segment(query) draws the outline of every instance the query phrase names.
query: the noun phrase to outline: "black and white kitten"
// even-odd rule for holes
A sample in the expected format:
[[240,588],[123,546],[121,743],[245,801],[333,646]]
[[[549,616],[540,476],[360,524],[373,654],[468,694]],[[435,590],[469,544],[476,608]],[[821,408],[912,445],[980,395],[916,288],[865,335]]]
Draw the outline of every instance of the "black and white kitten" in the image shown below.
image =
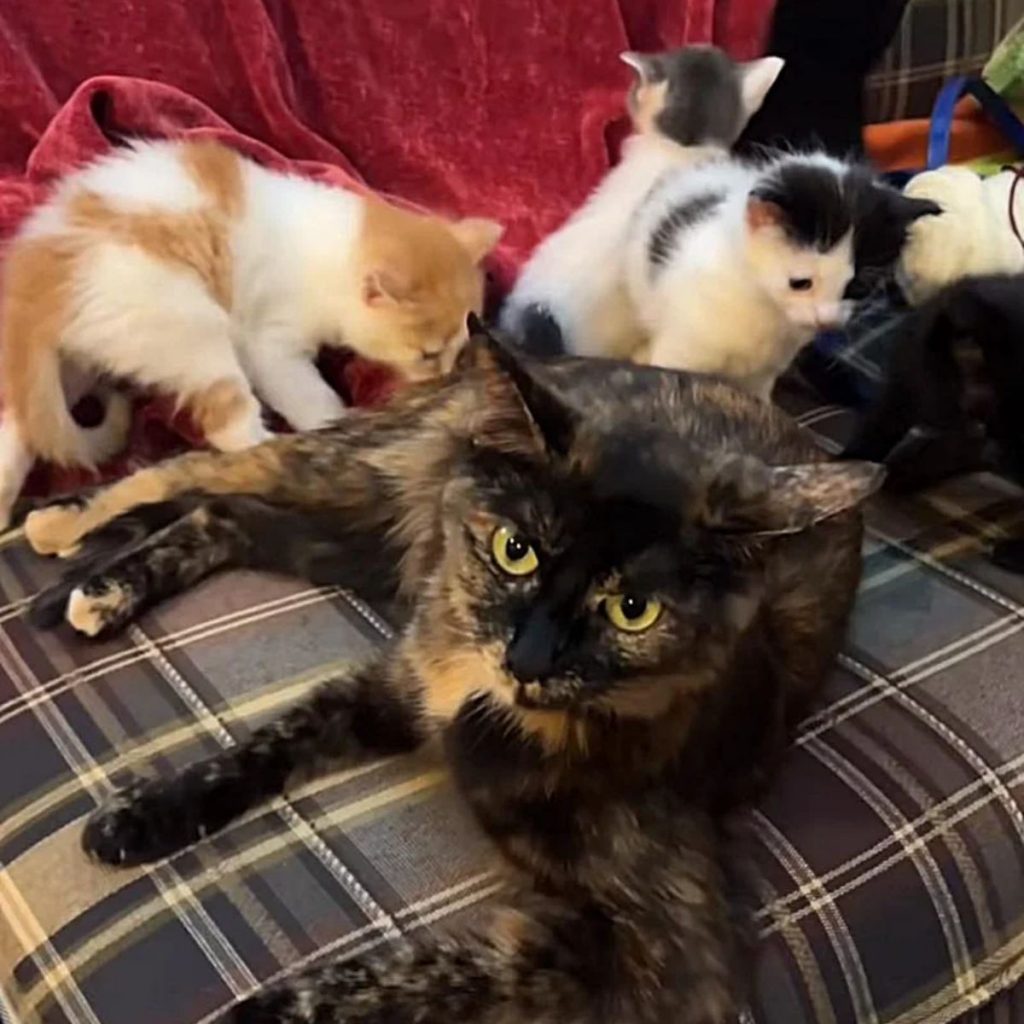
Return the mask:
[[539,245],[522,271],[502,311],[502,325],[536,352],[569,351],[577,354],[629,357],[644,338],[625,288],[623,252],[630,225],[645,197],[666,171],[693,166],[723,156],[765,98],[783,64],[774,56],[739,65],[715,47],[696,46],[656,55],[623,54],[621,58],[635,70],[637,76],[627,100],[635,132],[624,143],[620,161],[568,221]]
[[628,293],[647,340],[632,357],[654,365],[720,375],[757,396],[769,399],[775,380],[819,330],[840,325],[849,313],[850,303],[887,272],[901,252],[909,226],[916,218],[940,212],[936,203],[908,198],[876,181],[866,168],[820,153],[780,155],[760,165],[726,158],[666,174],[643,203],[630,234],[626,255]]

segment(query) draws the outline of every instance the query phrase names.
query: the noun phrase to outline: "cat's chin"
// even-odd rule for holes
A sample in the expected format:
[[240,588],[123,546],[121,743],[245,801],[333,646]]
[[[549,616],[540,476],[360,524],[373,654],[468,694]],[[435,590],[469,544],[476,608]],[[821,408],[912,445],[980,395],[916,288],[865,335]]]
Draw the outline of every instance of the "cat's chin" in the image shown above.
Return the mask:
[[534,682],[526,683],[518,682],[514,683],[513,699],[516,706],[530,710],[567,710],[577,705],[579,700],[579,687],[574,683],[555,681],[543,683]]

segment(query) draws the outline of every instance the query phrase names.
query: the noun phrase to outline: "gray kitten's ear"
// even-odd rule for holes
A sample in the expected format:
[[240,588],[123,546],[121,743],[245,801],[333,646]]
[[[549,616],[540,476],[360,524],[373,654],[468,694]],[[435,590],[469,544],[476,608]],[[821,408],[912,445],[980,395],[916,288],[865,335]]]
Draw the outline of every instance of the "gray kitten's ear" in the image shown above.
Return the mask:
[[619,59],[634,70],[640,84],[647,85],[660,77],[660,70],[655,57],[632,51],[625,51],[619,54]]
[[741,94],[745,121],[750,119],[762,106],[767,95],[784,67],[784,59],[773,56],[769,56],[739,65],[741,79]]
[[865,462],[820,462],[783,466],[769,466],[755,457],[735,455],[727,458],[718,468],[708,485],[705,500],[705,525],[718,531],[756,536],[786,535],[800,532],[820,522],[857,506],[878,489],[884,480],[885,470],[881,465]]

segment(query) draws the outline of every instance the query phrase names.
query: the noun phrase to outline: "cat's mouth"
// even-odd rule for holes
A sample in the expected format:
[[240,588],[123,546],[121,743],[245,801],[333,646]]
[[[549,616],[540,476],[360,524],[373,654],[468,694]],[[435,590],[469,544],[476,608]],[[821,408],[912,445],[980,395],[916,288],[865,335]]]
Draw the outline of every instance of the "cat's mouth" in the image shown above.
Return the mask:
[[563,710],[571,708],[579,701],[579,686],[572,680],[547,680],[543,682],[525,682],[514,681],[514,701],[518,706],[533,710]]

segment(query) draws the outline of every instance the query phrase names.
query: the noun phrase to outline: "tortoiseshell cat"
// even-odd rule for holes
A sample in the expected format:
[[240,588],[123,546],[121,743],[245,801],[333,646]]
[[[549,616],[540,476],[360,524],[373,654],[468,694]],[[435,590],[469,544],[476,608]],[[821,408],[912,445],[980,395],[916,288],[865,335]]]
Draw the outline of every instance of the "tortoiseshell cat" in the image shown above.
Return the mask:
[[85,851],[112,866],[151,861],[195,842],[281,791],[298,772],[410,751],[440,732],[450,768],[470,808],[503,854],[518,887],[487,930],[453,940],[426,940],[410,951],[327,964],[231,1008],[234,1024],[722,1024],[736,1020],[744,1002],[745,958],[722,850],[725,814],[760,791],[835,655],[859,579],[861,522],[855,506],[879,484],[880,469],[867,463],[828,463],[783,413],[711,379],[607,361],[534,361],[477,331],[454,378],[413,388],[380,412],[355,412],[325,432],[281,437],[240,453],[195,453],[141,472],[80,503],[33,512],[26,529],[37,551],[69,550],[90,531],[115,531],[138,516],[160,531],[77,571],[36,609],[45,617],[58,607],[80,631],[92,634],[118,627],[146,605],[227,564],[271,568],[404,596],[409,621],[390,650],[354,675],[338,678],[240,744],[173,777],[138,782],[92,815],[83,834]]

